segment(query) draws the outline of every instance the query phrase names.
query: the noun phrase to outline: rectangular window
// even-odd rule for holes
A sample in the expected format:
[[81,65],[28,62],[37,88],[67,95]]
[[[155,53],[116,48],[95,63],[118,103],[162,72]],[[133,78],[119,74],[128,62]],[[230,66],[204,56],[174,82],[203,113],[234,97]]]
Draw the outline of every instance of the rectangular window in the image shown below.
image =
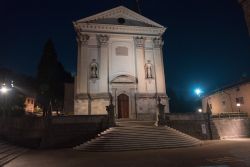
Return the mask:
[[226,101],[222,101],[222,105],[225,106],[226,105]]
[[242,97],[237,97],[236,99],[236,103],[244,104],[244,98]]

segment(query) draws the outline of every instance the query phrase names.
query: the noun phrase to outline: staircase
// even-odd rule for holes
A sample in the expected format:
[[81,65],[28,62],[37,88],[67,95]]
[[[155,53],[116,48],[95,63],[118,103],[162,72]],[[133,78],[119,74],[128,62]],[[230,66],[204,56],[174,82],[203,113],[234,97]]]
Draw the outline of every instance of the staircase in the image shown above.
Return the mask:
[[145,122],[136,123],[130,124],[124,121],[121,125],[128,125],[126,126],[122,126],[114,127],[110,128],[103,132],[98,135],[98,137],[78,146],[74,147],[75,150],[95,152],[100,152],[125,151],[138,150],[159,149],[189,147],[202,145],[201,141],[197,139],[173,129],[166,126],[164,127],[160,127],[141,125],[137,125]]
[[0,141],[0,167],[4,165],[14,159],[22,154],[28,150],[23,148],[22,148],[12,145],[9,144],[1,140]]

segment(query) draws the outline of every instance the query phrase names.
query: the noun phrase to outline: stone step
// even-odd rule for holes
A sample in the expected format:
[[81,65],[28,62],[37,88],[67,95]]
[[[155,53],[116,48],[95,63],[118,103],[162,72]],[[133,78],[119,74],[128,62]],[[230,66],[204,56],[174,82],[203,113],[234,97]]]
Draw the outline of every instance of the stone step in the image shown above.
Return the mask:
[[0,160],[0,166],[2,166],[6,164],[12,160],[16,158],[21,155],[27,151],[27,149],[21,149],[19,150],[17,151],[19,152],[14,152],[11,154],[10,154],[7,156],[1,159]]
[[144,131],[140,132],[134,131],[126,131],[128,132],[120,131],[113,131],[113,133],[106,134],[105,136],[124,136],[124,137],[132,135],[135,136],[153,136],[153,135],[157,137],[158,135],[158,137],[165,136],[180,136],[180,135],[184,137],[185,136],[190,138],[194,138],[186,135],[187,134],[172,132],[148,132]]
[[77,150],[89,152],[111,152],[126,151],[143,150],[160,149],[168,149],[175,148],[192,147],[199,146],[199,144],[179,144],[178,146],[169,144],[165,145],[161,144],[162,145],[156,145],[138,146],[132,146],[130,145],[117,148],[118,147],[109,147],[111,146],[105,147],[106,146],[100,147],[101,146],[93,147],[89,147],[77,149]]
[[116,151],[137,150],[150,149],[171,148],[188,147],[201,145],[203,143],[197,139],[178,131],[168,127],[141,126],[139,126],[115,127],[113,127],[99,134],[98,137],[76,147],[74,149],[78,150],[89,151]]
[[142,147],[155,146],[162,146],[167,145],[176,147],[180,147],[182,145],[198,145],[201,143],[197,142],[184,142],[186,141],[179,142],[181,141],[177,142],[171,141],[173,142],[167,141],[163,142],[156,142],[158,143],[150,142],[142,142],[138,143],[134,142],[128,142],[112,143],[96,143],[91,145],[87,145],[79,147],[80,149],[83,148],[94,148],[92,147],[99,148],[106,147],[111,148],[115,148],[132,147]]
[[166,135],[164,136],[165,135],[159,136],[150,136],[150,134],[146,135],[127,135],[125,136],[117,134],[113,134],[111,135],[103,136],[90,140],[90,142],[94,141],[110,139],[111,140],[124,140],[135,139],[133,140],[143,139],[140,141],[149,140],[160,140],[158,139],[167,140],[173,140],[180,139],[191,140],[191,141],[195,140],[199,141],[199,140],[192,138],[183,136],[181,139],[180,136],[175,135],[175,136]]
[[4,165],[18,156],[22,154],[28,150],[24,148],[23,148],[10,144],[7,143],[1,140],[0,141],[0,166],[3,166]]

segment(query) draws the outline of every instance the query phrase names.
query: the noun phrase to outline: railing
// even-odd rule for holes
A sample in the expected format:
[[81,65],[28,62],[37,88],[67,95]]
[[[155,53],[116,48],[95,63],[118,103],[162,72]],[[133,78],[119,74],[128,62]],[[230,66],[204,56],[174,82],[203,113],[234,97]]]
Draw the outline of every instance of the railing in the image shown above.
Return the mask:
[[211,116],[214,118],[243,118],[248,117],[248,113],[246,112],[224,112],[217,114]]

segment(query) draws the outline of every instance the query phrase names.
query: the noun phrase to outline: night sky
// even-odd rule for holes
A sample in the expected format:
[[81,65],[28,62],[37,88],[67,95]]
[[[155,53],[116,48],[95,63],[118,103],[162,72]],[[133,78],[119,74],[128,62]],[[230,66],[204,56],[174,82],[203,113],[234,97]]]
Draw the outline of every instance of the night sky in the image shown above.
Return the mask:
[[[190,96],[194,88],[199,86],[207,92],[240,79],[243,74],[250,76],[250,38],[247,31],[242,9],[236,0],[181,0],[175,1],[171,0],[143,0],[141,5],[142,13],[145,16],[168,28],[164,37],[165,65],[165,72],[167,83],[167,87],[171,87],[180,95]],[[51,37],[54,42],[59,59],[68,71],[75,73],[76,69],[76,59],[77,53],[75,35],[72,22],[77,20],[118,6],[121,4],[131,9],[135,9],[136,5],[134,0],[76,0],[72,1],[40,0],[28,0],[24,1],[16,0],[1,0],[0,11],[1,26],[0,27],[0,57],[1,55],[0,67],[5,67],[18,72],[35,76],[38,62],[41,56],[44,43]]]

